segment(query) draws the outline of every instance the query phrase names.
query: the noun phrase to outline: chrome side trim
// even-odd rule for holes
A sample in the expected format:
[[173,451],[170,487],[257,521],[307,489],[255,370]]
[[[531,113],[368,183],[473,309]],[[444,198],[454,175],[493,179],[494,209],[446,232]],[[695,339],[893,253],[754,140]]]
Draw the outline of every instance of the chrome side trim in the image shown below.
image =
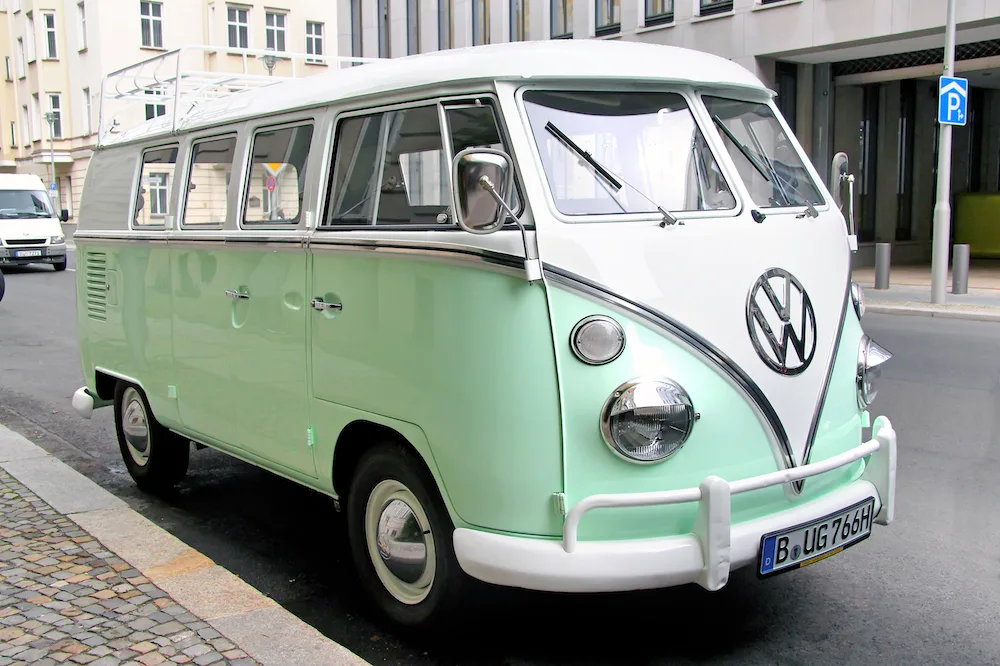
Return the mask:
[[[840,318],[834,342],[833,350],[819,397],[812,422],[808,434],[801,464],[805,465],[809,463],[813,445],[818,431],[819,424],[839,353],[842,336],[852,292],[852,282],[849,277],[845,293],[844,300],[840,314]],[[806,479],[794,481],[792,488],[795,493],[801,493]]]
[[755,405],[770,427],[779,445],[785,468],[789,469],[796,466],[788,436],[776,412],[762,391],[749,376],[720,350],[693,331],[666,315],[646,305],[629,300],[596,283],[576,274],[545,264],[543,268],[546,278],[563,285],[581,291],[649,322],[667,331],[711,361],[731,379]]

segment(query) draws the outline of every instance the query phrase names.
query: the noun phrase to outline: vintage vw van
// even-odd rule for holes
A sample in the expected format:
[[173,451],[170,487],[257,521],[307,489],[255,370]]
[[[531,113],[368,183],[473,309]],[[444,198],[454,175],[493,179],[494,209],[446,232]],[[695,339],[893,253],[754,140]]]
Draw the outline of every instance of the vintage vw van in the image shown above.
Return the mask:
[[877,369],[890,355],[864,334],[862,290],[851,283],[852,224],[840,211],[840,184],[851,185],[843,155],[833,163],[834,192],[825,186],[759,80],[743,68],[712,55],[653,45],[578,40],[495,45],[369,63],[221,97],[108,136],[94,154],[80,208],[77,324],[87,384],[72,399],[79,413],[112,405],[124,463],[139,486],[156,490],[182,481],[193,443],[218,449],[331,496],[344,513],[354,560],[369,595],[392,620],[410,626],[432,623],[460,604],[469,579],[545,591],[586,592],[654,588],[690,583],[718,591],[737,567],[752,566],[761,577],[789,572],[854,546],[894,518],[896,436],[888,419],[869,415]]

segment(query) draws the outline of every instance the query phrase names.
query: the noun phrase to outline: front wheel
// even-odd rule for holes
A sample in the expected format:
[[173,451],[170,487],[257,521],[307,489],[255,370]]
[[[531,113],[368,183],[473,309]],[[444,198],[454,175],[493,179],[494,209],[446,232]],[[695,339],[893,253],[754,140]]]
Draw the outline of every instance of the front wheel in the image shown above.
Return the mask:
[[58,272],[65,271],[67,267],[68,260],[64,257],[61,261],[57,261],[52,264],[54,269]]
[[369,451],[359,463],[350,487],[347,504],[347,524],[352,555],[362,583],[371,600],[389,618],[407,628],[438,626],[457,609],[467,578],[455,557],[452,540],[453,526],[436,490],[433,480],[413,453],[397,444],[381,444]]
[[121,380],[116,387],[115,404],[115,415],[117,435],[124,463],[129,473],[140,488],[151,491],[160,491],[180,483],[187,471],[190,448],[188,442],[178,437],[157,422],[141,389]]

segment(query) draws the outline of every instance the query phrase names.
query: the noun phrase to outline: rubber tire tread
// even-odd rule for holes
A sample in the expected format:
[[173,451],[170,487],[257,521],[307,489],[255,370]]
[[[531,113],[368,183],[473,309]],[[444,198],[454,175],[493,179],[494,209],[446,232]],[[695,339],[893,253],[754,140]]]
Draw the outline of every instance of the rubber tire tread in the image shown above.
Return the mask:
[[[124,381],[119,381],[116,385],[114,407],[117,438],[124,463],[130,475],[140,489],[151,492],[161,492],[177,485],[185,476],[188,468],[190,451],[189,443],[162,426],[155,418],[143,390],[139,387]],[[145,465],[139,466],[133,459],[128,450],[123,430],[122,414],[124,407],[122,403],[125,391],[130,387],[136,389],[145,409],[149,434],[149,457]]]

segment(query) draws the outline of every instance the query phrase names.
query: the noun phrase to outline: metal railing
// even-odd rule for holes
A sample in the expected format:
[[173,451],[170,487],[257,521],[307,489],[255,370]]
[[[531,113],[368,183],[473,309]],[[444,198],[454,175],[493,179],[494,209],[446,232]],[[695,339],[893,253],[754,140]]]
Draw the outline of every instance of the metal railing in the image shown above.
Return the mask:
[[[109,107],[109,102],[121,102],[146,105],[170,106],[169,132],[175,131],[180,121],[200,103],[298,78],[304,69],[314,66],[335,65],[341,68],[375,61],[379,59],[282,52],[264,49],[244,49],[215,45],[192,45],[171,50],[109,73],[102,79],[98,134],[98,145],[104,144],[110,135],[125,130],[118,117]],[[261,74],[252,73],[251,67],[260,64]]]

